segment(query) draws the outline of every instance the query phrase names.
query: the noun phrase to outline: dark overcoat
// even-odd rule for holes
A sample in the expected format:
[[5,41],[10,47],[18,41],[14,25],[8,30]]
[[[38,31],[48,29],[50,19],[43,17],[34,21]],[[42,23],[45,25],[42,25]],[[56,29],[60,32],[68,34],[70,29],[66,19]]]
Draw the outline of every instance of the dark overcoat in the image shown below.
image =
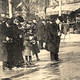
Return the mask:
[[[36,28],[38,28],[37,24],[33,24],[32,28],[29,29],[32,31],[33,39],[31,40],[32,42],[35,41],[35,44],[32,43],[32,50],[33,54],[36,54],[40,52],[38,45],[37,40],[39,40],[37,37],[37,33],[38,29]],[[29,36],[30,36],[30,35],[29,34]]]
[[58,25],[55,23],[52,24],[48,23],[47,22],[45,29],[45,41],[47,45],[47,50],[51,52],[55,52],[54,53],[59,51],[58,48],[59,50],[60,37],[58,36],[58,32],[57,32],[59,29]]
[[13,66],[17,66],[22,64],[23,61],[22,52],[23,40],[24,39],[19,37],[19,34],[20,36],[22,31],[18,29],[18,27],[14,24],[12,24],[10,28],[8,28],[7,32],[7,36],[12,39],[12,42],[7,44],[7,47],[10,47],[6,49],[8,49],[9,54],[8,58],[8,62],[11,63],[12,63]]
[[44,24],[42,22],[38,22],[37,27],[36,33],[37,37],[37,40],[40,41],[42,40],[43,42],[44,38]]
[[0,25],[0,61],[7,62],[8,52],[7,54],[6,44],[4,42],[6,38],[6,34],[7,28],[5,22],[1,24]]

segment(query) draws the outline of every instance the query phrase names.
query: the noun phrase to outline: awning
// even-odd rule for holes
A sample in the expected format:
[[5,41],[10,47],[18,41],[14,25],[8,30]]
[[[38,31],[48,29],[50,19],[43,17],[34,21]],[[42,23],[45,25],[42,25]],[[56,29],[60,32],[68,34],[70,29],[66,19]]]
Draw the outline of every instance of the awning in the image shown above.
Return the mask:
[[[80,8],[80,1],[79,3],[69,4],[62,5],[62,14],[70,14],[71,12],[76,10]],[[55,7],[56,8],[52,7],[46,9],[46,14],[49,15],[54,15],[59,14],[59,6]]]

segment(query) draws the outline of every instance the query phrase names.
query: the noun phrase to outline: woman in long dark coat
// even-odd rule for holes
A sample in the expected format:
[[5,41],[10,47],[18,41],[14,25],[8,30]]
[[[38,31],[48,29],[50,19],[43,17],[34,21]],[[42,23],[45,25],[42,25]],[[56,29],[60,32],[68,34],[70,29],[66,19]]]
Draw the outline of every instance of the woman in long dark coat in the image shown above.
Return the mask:
[[[32,51],[34,55],[35,53],[37,61],[39,61],[40,60],[38,54],[40,52],[37,41],[37,26],[38,28],[37,23],[35,23],[33,22],[31,26],[32,36],[33,34],[33,39],[31,40],[32,42]],[[35,40],[35,44],[34,42]]]

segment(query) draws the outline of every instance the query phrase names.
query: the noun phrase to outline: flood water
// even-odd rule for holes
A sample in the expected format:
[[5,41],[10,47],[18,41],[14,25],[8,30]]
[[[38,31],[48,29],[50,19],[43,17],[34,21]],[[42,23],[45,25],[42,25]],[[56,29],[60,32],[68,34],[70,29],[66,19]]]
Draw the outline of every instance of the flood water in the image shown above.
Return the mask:
[[[68,43],[70,44],[63,43],[65,44],[61,44],[60,49],[60,51],[59,56],[61,60],[58,62],[51,62],[49,56],[49,52],[48,52],[44,50],[41,51],[41,54],[39,54],[41,60],[38,62],[33,62],[35,63],[35,67],[28,68],[24,69],[19,69],[15,71],[14,70],[12,71],[5,71],[5,75],[6,74],[10,77],[8,78],[12,78],[12,80],[80,80],[80,43]],[[20,74],[17,75],[17,73],[18,73]],[[14,75],[15,73],[15,76],[12,75]],[[1,69],[0,71],[1,73]],[[4,74],[4,71],[3,72]],[[11,77],[12,76],[14,77]]]

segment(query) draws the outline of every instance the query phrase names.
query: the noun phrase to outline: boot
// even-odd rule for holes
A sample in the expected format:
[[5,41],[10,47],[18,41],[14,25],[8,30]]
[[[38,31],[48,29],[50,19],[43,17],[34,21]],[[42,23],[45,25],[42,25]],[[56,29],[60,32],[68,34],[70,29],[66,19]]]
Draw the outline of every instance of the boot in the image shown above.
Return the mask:
[[52,52],[50,52],[50,57],[51,61],[54,61],[55,60],[54,55],[54,53]]
[[28,56],[25,56],[26,61],[26,65],[29,65],[28,60]]
[[32,56],[29,56],[29,60],[30,66],[32,61]]
[[56,61],[59,61],[58,54],[59,53],[55,53],[55,56],[54,57]]
[[38,62],[40,60],[37,53],[35,54],[36,56]]

